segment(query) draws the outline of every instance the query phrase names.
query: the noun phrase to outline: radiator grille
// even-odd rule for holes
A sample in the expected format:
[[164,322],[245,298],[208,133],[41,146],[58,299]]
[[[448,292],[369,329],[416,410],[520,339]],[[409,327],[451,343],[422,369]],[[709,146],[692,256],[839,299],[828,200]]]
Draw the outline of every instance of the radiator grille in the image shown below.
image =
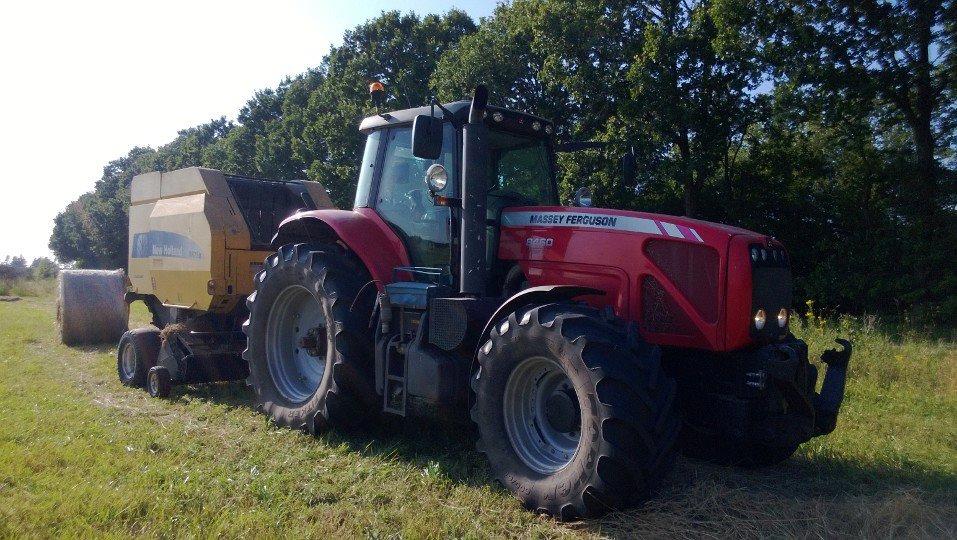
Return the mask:
[[654,277],[647,275],[642,279],[642,314],[641,325],[643,330],[652,333],[661,333],[690,336],[695,333],[694,325],[687,316]]
[[703,319],[712,324],[718,321],[718,273],[719,257],[717,252],[712,248],[698,244],[665,240],[653,240],[646,243],[645,252],[649,258],[695,308]]
[[778,324],[776,318],[778,313],[782,308],[791,309],[792,299],[792,275],[790,269],[786,266],[775,266],[752,264],[752,314],[759,309],[764,309],[767,315],[768,321],[764,328],[760,331],[752,326],[752,334],[758,337],[774,338],[786,335],[788,331],[787,327],[781,328]]

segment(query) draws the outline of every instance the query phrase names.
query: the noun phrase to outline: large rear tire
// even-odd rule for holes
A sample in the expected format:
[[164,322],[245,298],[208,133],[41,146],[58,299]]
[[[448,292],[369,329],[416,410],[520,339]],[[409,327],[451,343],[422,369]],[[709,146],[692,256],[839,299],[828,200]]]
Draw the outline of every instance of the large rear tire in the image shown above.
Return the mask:
[[249,318],[242,328],[247,336],[247,348],[243,354],[249,365],[249,383],[254,391],[257,406],[277,424],[317,434],[332,427],[351,428],[363,425],[374,412],[378,400],[373,386],[372,341],[368,328],[374,300],[374,288],[363,287],[369,280],[366,270],[357,259],[338,245],[312,244],[285,245],[266,260],[264,270],[255,277],[255,291],[248,297]]
[[476,401],[471,413],[480,435],[477,448],[488,456],[493,474],[530,509],[566,520],[600,515],[611,509],[629,506],[647,498],[673,465],[675,441],[680,424],[675,406],[675,382],[662,372],[658,347],[640,341],[636,332],[609,313],[572,303],[554,303],[520,309],[495,325],[489,340],[480,348],[478,369],[471,379]]

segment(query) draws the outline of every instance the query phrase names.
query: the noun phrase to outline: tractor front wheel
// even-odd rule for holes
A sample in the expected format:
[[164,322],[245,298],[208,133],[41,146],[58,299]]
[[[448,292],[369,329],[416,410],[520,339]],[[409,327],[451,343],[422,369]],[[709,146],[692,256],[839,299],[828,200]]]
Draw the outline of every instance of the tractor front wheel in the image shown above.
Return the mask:
[[674,445],[680,424],[675,407],[675,383],[661,371],[659,348],[640,341],[636,332],[609,313],[570,303],[555,303],[524,308],[497,322],[488,341],[480,348],[479,365],[471,380],[476,399],[471,414],[480,434],[479,449],[488,456],[494,476],[513,492],[527,508],[565,520],[601,515],[611,509],[625,507],[647,498],[674,462]]

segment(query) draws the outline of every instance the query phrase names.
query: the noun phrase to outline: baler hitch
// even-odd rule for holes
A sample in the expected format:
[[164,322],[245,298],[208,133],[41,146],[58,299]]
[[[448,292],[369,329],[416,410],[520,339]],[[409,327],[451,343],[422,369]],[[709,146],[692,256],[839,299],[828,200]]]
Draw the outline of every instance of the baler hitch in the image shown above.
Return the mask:
[[821,355],[821,361],[828,366],[825,375],[820,393],[815,394],[813,402],[815,410],[815,435],[826,435],[835,429],[837,416],[844,397],[849,359],[852,352],[852,344],[847,340],[839,338],[835,340],[841,346],[841,350],[833,349],[828,349]]

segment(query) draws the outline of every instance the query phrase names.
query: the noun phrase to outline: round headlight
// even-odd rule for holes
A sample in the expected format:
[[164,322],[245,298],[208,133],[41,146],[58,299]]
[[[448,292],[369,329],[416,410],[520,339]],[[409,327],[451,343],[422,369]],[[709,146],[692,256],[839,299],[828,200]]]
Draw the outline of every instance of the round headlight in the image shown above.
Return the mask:
[[789,312],[787,308],[782,308],[779,312],[777,316],[777,321],[780,328],[784,328],[788,324],[789,320]]
[[494,113],[493,113],[492,117],[495,122],[500,122],[502,121],[504,117],[502,113],[500,112],[496,112]]
[[548,134],[552,134],[553,129],[551,125],[549,124],[545,126],[545,132]]
[[444,166],[436,163],[431,165],[427,170],[425,178],[429,191],[436,192],[442,191],[446,187],[448,180],[448,173]]
[[532,124],[532,126],[533,130],[538,131],[541,129],[541,123],[538,121],[534,121]]
[[759,309],[754,316],[754,325],[757,330],[761,330],[764,328],[766,321],[766,314],[763,309]]

